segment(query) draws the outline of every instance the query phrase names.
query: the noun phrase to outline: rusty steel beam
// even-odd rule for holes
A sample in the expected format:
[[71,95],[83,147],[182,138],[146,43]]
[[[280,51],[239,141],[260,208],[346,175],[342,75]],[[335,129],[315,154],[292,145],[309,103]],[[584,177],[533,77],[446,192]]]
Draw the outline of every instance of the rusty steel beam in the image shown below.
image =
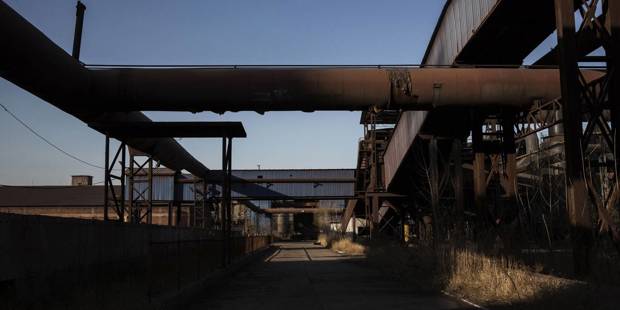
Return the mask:
[[351,219],[354,219],[355,215],[355,208],[358,203],[358,199],[349,199],[344,210],[343,214],[341,218],[341,232],[345,233],[347,229],[349,223]]
[[[94,111],[89,95],[91,86],[91,74],[77,60],[55,44],[37,29],[3,2],[0,0],[0,36],[3,42],[0,51],[0,76],[64,111],[87,123],[100,122],[150,122],[150,119],[140,112],[120,113],[105,113]],[[209,170],[192,156],[175,140],[170,138],[160,139],[151,139],[147,138],[135,139],[121,139],[128,145],[138,150],[152,155],[154,159],[169,168],[176,170],[186,170],[199,177],[204,177],[208,174]]]

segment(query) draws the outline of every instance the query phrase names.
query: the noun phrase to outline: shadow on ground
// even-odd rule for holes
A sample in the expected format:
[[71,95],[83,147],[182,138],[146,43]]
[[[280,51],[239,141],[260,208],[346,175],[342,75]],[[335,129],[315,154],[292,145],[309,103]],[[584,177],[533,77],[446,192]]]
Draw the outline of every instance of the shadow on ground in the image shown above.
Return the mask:
[[262,261],[243,269],[220,285],[207,289],[190,301],[184,309],[291,309],[299,310],[308,309],[354,309],[358,310],[371,309],[471,309],[471,307],[455,299],[437,293],[417,292],[394,277],[369,266],[365,257],[341,255],[310,242],[277,243],[274,254]]

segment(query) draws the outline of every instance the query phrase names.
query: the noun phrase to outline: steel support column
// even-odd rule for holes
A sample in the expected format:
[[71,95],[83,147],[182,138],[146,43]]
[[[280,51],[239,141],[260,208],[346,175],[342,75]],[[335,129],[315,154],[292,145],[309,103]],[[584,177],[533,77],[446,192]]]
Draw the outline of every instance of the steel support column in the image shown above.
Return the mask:
[[[620,155],[620,5],[619,1],[607,0],[604,4],[606,12],[606,19],[609,26],[609,34],[607,44],[603,44],[606,51],[608,70],[608,98],[612,115],[611,122],[613,133],[613,139],[614,163],[615,180],[612,192],[620,193],[620,160],[617,159]],[[620,229],[615,225],[611,225],[611,220],[607,220],[609,229],[611,229],[612,237],[618,249],[620,249]],[[608,211],[617,205],[618,198],[617,194],[608,200],[606,207]]]
[[200,180],[194,179],[193,187],[194,197],[194,204],[190,213],[191,213],[190,225],[196,227],[205,228],[206,224],[207,212],[207,184],[205,179]]
[[153,222],[153,201],[154,197],[153,192],[154,194],[153,187],[153,160],[151,156],[149,156],[148,163],[147,179],[148,189],[149,187],[148,193],[147,200],[148,198],[147,213],[147,224],[152,224]]
[[454,190],[455,196],[456,228],[457,239],[464,240],[464,182],[462,162],[462,141],[458,138],[453,140],[452,151],[453,155],[454,173]]
[[432,226],[433,246],[438,242],[441,228],[440,211],[439,213],[440,189],[439,162],[439,148],[437,139],[434,135],[429,142],[430,182],[430,190],[432,214]]
[[183,185],[180,181],[181,175],[181,171],[175,171],[173,179],[174,179],[173,188],[173,203],[176,213],[174,222],[177,227],[181,225],[182,209]]
[[103,218],[104,216],[104,221],[108,221],[109,219],[109,202],[108,204],[109,199],[110,185],[108,182],[109,176],[110,178],[109,165],[109,138],[107,135],[105,138],[105,146],[104,150],[105,154],[104,156],[105,160],[104,167],[105,170],[104,175],[104,213]]
[[515,135],[514,126],[516,114],[508,112],[503,114],[501,119],[502,129],[502,160],[503,170],[498,172],[500,175],[500,184],[504,191],[504,202],[502,209],[498,210],[496,217],[500,219],[499,224],[503,227],[498,227],[502,241],[504,242],[504,249],[507,251],[513,251],[517,249],[515,245],[519,235],[517,230],[519,221],[518,212],[517,199],[516,195],[517,191],[517,174],[516,151]]
[[487,200],[486,187],[487,189],[485,166],[485,155],[483,149],[483,140],[482,123],[476,118],[474,118],[474,122],[472,128],[472,143],[474,155],[473,162],[473,179],[474,195],[476,211],[479,214],[478,225],[486,225],[487,204]]
[[500,183],[504,193],[504,203],[501,209],[496,210],[496,218],[500,219],[502,225],[509,225],[500,231],[507,233],[502,238],[508,248],[513,248],[512,243],[514,235],[514,224],[516,219],[517,209],[516,193],[517,189],[517,175],[516,154],[515,133],[514,131],[515,113],[505,113],[501,116],[502,134],[501,132],[502,140],[501,153],[502,169],[497,168],[497,172],[500,177]]
[[232,260],[232,179],[232,137],[224,137],[222,140],[222,195],[220,212],[221,216],[221,226],[224,249],[223,256],[223,261],[225,265],[230,264]]
[[[620,154],[620,126],[620,3],[617,1],[607,0],[605,4],[607,8],[606,19],[609,26],[609,42],[605,45],[608,62],[608,81],[609,101],[612,115],[611,120],[614,137],[614,148],[615,154]],[[620,161],[615,159],[615,168],[616,178],[618,178],[618,173],[620,170]]]
[[227,186],[226,197],[227,195],[226,202],[227,218],[226,222],[227,228],[228,257],[228,264],[232,263],[232,138],[228,138],[227,149],[227,157],[226,180]]
[[202,186],[203,205],[202,206],[202,222],[201,227],[203,228],[207,228],[207,222],[209,218],[208,213],[209,215],[208,201],[209,197],[208,196],[208,187],[206,179],[203,179]]
[[197,192],[197,179],[194,178],[193,181],[192,185],[193,197],[193,203],[190,207],[189,213],[189,217],[188,226],[193,227],[197,226],[196,225],[196,219],[197,217],[196,210],[199,209],[200,200],[199,196]]
[[137,223],[135,215],[136,209],[138,209],[138,206],[136,206],[136,202],[139,198],[135,198],[134,194],[136,190],[135,187],[135,167],[134,166],[135,160],[133,152],[130,149],[129,156],[129,166],[127,170],[126,176],[128,184],[127,194],[127,198],[128,206],[127,204],[128,220],[129,223]]
[[502,149],[504,164],[504,169],[501,183],[506,195],[507,200],[509,200],[512,207],[514,207],[516,202],[516,183],[517,179],[516,168],[516,150],[514,128],[515,114],[509,113],[502,116],[502,135],[503,139],[502,143],[503,145]]
[[[129,166],[127,170],[128,188],[127,192],[128,196],[128,209],[129,221],[132,223],[142,223],[145,218],[147,224],[152,224],[153,192],[153,160],[151,156],[138,151],[129,147]],[[136,184],[145,184],[144,188],[140,189]],[[146,157],[141,164],[138,160],[141,157]]]
[[[168,226],[172,226],[173,224],[173,202],[171,201],[169,202],[168,203],[168,207],[167,205],[168,211]],[[173,190],[174,192],[174,189]]]
[[[126,146],[122,141],[111,160],[110,159],[110,137],[106,135],[105,142],[105,161],[104,184],[104,220],[110,220],[109,211],[110,206],[113,206],[117,216],[117,219],[122,222],[125,220],[125,180],[126,158]],[[114,180],[121,182],[119,192],[114,188]],[[114,169],[120,171],[120,175],[113,174]],[[117,164],[121,167],[116,169]]]
[[369,236],[372,240],[372,236],[374,228],[374,221],[372,215],[372,209],[371,211],[372,206],[372,202],[370,196],[369,194],[368,196],[368,192],[366,192],[364,198],[364,206],[365,216],[367,223]]
[[372,222],[374,223],[372,227],[373,227],[375,233],[379,231],[375,230],[379,227],[380,223],[380,216],[379,212],[382,201],[380,199],[378,195],[374,194],[371,199],[371,214]]
[[592,240],[592,226],[590,210],[586,204],[586,195],[587,191],[583,167],[582,136],[582,121],[580,93],[581,88],[578,78],[578,61],[576,53],[575,26],[574,13],[575,9],[573,0],[555,0],[555,12],[557,29],[561,87],[563,106],[564,143],[565,149],[567,195],[566,200],[573,245],[574,273],[578,276],[584,276],[589,273],[590,261],[590,251]]

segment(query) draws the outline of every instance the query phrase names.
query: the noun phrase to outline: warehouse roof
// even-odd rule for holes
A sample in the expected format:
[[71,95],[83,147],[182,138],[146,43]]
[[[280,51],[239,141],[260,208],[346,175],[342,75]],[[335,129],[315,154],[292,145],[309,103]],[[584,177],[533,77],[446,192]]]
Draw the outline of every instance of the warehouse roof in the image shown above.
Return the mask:
[[[9,186],[3,186],[0,186],[0,207],[34,207],[38,206],[45,207],[56,207],[102,206],[104,198],[104,186]],[[117,191],[121,190],[117,186]]]
[[[344,199],[354,196],[354,185],[355,169],[279,169],[277,170],[233,170],[233,198],[242,200],[251,199],[267,200],[326,199]],[[8,186],[0,185],[0,207],[57,207],[103,206],[104,185],[90,186]],[[154,201],[172,201],[173,187],[172,170],[157,167],[154,171]],[[190,201],[194,199],[193,184],[183,184],[183,200]],[[137,190],[141,191],[145,189],[146,184],[142,182],[134,185]],[[190,178],[192,175],[183,175],[183,178]],[[120,194],[120,188],[116,186],[116,192]],[[217,176],[220,171],[211,171]]]

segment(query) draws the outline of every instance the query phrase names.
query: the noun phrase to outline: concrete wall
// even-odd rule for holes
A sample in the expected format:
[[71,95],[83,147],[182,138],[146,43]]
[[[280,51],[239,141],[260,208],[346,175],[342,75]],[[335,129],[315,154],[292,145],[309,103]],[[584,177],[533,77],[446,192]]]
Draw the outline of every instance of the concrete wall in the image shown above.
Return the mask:
[[[1,309],[130,309],[153,308],[207,277],[222,266],[222,242],[211,232],[204,230],[158,226],[136,225],[86,220],[7,214],[0,214],[0,297]],[[239,258],[267,245],[268,239],[264,237],[237,238],[233,244],[235,256]]]

